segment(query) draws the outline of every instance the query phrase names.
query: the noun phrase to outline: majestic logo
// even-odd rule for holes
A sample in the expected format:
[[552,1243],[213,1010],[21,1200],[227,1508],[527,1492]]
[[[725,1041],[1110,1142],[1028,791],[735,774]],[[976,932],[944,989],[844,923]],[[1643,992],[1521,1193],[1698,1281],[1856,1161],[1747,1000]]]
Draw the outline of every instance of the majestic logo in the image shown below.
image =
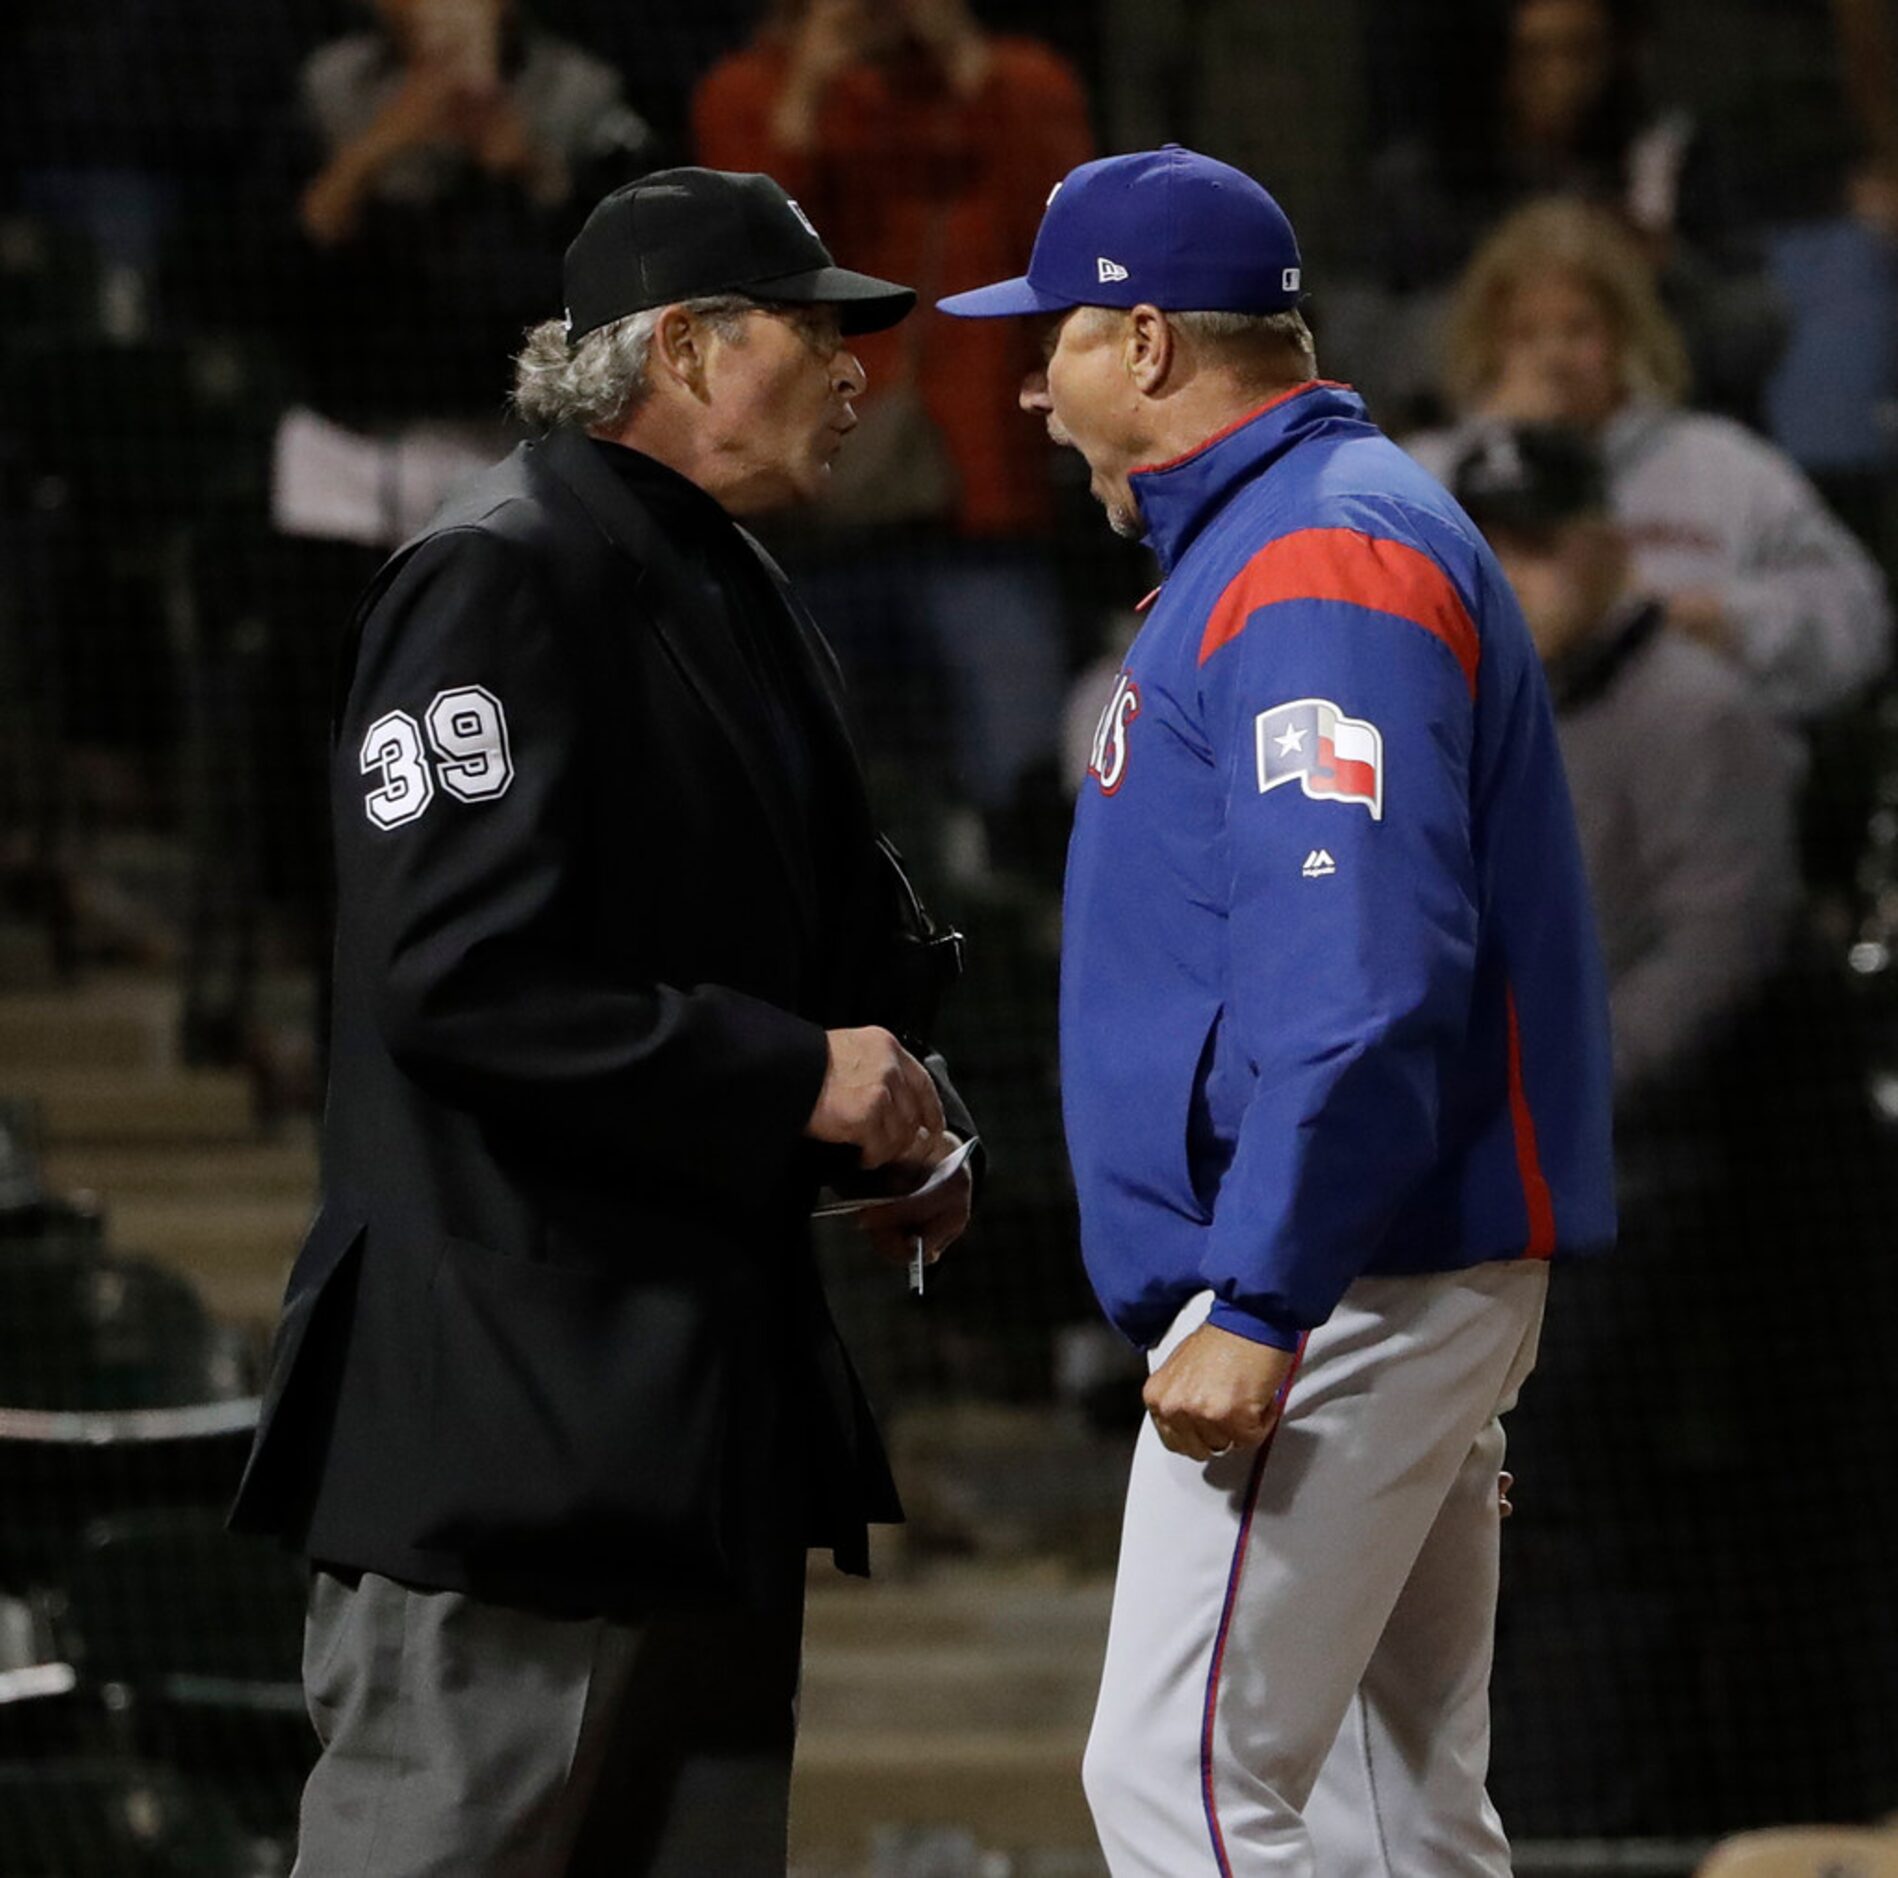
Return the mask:
[[1301,285],[1301,269],[1297,267],[1286,267],[1282,274],[1282,290],[1288,293],[1299,292]]
[[1320,848],[1311,851],[1304,862],[1301,871],[1305,878],[1314,879],[1336,874],[1336,862],[1327,850]]
[[1098,722],[1090,752],[1089,773],[1095,777],[1103,794],[1112,795],[1124,780],[1128,757],[1128,730],[1141,708],[1138,688],[1131,676],[1123,671],[1118,676],[1113,693]]
[[788,206],[802,227],[816,240],[821,240],[813,223],[797,201],[786,197]]
[[1106,257],[1097,257],[1098,282],[1104,284],[1124,281],[1129,278],[1128,268]]
[[1345,716],[1336,704],[1322,699],[1300,699],[1271,708],[1255,718],[1255,736],[1258,784],[1261,794],[1298,779],[1307,798],[1360,803],[1375,820],[1381,820],[1383,804],[1383,753],[1381,732],[1372,724]]

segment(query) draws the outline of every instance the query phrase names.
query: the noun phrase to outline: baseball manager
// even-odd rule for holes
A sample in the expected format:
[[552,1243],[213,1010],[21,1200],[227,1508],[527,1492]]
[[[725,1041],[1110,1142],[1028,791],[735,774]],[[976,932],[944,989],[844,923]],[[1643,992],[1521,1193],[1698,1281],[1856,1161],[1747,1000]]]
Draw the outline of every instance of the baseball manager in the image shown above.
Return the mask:
[[[807,1221],[821,1176],[875,1173],[906,1193],[969,1125],[919,1055],[935,996],[955,970],[955,935],[935,934],[871,822],[828,651],[740,520],[816,495],[848,433],[864,378],[847,339],[903,318],[911,291],[838,268],[799,208],[767,177],[683,169],[629,183],[599,204],[566,257],[566,317],[529,335],[515,402],[546,433],[482,476],[383,568],[357,612],[334,736],[333,804],[340,907],[321,1210],[292,1274],[263,1417],[233,1519],[299,1546],[315,1564],[304,1683],[323,1751],[304,1795],[298,1871],[305,1878],[781,1875],[807,1546],[863,1571],[867,1522],[899,1516],[877,1432],[820,1290]],[[884,1250],[935,1256],[967,1221],[967,1169],[883,1218]]]
[[1504,1413],[1532,1363],[1552,1255],[1600,1250],[1613,1232],[1607,1011],[1572,815],[1537,654],[1495,560],[1453,500],[1375,429],[1348,388],[1316,380],[1294,233],[1271,196],[1238,170],[1172,146],[1080,166],[1049,200],[1026,277],[944,300],[947,313],[1038,318],[1046,357],[1020,401],[1085,458],[1113,526],[1148,542],[1165,578],[1101,718],[1069,852],[1061,1003],[1063,1095],[1089,1271],[1107,1313],[1150,1357],[1104,1676],[1085,1768],[1087,1791],[1115,1878],[1383,1872],[1506,1874],[1509,1849],[1484,1791]]

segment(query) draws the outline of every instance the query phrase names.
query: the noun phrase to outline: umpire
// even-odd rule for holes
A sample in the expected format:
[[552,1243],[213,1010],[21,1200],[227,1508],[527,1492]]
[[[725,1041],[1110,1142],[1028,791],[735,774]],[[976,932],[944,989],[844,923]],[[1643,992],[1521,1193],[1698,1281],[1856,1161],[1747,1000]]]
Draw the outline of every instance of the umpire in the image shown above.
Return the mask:
[[[846,339],[902,319],[912,291],[838,268],[800,209],[768,178],[683,168],[626,185],[599,204],[566,256],[566,319],[535,329],[518,364],[515,403],[543,435],[482,476],[383,568],[356,613],[334,738],[333,803],[340,909],[321,1209],[291,1277],[262,1420],[232,1521],[298,1546],[314,1564],[304,1683],[323,1752],[302,1800],[301,1878],[783,1872],[806,1547],[866,1571],[866,1523],[901,1517],[882,1447],[821,1291],[806,1220],[821,1180],[869,1179],[906,1193],[969,1125],[919,1039],[955,959],[874,831],[828,651],[740,520],[814,497],[851,426],[864,375]],[[968,1173],[880,1217],[880,1251],[935,1257],[967,1224]]]

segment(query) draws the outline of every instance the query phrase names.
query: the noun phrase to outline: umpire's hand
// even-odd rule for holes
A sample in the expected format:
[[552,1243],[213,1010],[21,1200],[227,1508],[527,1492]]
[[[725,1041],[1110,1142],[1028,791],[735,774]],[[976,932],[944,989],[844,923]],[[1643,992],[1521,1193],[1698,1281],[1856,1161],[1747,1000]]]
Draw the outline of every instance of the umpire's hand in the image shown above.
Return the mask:
[[804,1133],[821,1142],[857,1147],[866,1170],[920,1158],[926,1146],[943,1133],[945,1122],[940,1096],[926,1069],[888,1031],[875,1027],[828,1031],[829,1061],[826,1077]]
[[[920,1199],[906,1200],[899,1197],[870,1209],[860,1216],[859,1225],[880,1257],[898,1268],[907,1266],[917,1241],[921,1241],[925,1265],[933,1265],[967,1228],[972,1212],[973,1176],[966,1162],[951,1178]],[[946,1131],[927,1144],[917,1157],[894,1164],[891,1171],[907,1183],[921,1184],[935,1165],[960,1147],[960,1137]]]
[[1206,1323],[1185,1338],[1147,1382],[1142,1396],[1163,1444],[1172,1451],[1201,1462],[1234,1450],[1255,1448],[1264,1442],[1278,1419],[1282,1392],[1296,1355]]

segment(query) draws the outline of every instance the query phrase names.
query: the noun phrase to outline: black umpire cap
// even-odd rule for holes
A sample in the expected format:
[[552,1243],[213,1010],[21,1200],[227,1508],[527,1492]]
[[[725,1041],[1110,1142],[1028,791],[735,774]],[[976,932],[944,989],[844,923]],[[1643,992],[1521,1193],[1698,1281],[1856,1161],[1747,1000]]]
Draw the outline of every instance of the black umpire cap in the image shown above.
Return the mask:
[[1610,506],[1606,474],[1599,451],[1583,434],[1565,425],[1524,423],[1490,428],[1457,462],[1450,481],[1453,494],[1480,529],[1533,536],[1546,535],[1581,516],[1606,514]]
[[874,332],[898,323],[915,305],[916,293],[910,288],[838,267],[804,211],[767,175],[682,167],[653,173],[612,191],[596,206],[566,252],[563,274],[569,344],[614,321],[653,307],[730,292],[780,303],[835,305],[845,334]]

